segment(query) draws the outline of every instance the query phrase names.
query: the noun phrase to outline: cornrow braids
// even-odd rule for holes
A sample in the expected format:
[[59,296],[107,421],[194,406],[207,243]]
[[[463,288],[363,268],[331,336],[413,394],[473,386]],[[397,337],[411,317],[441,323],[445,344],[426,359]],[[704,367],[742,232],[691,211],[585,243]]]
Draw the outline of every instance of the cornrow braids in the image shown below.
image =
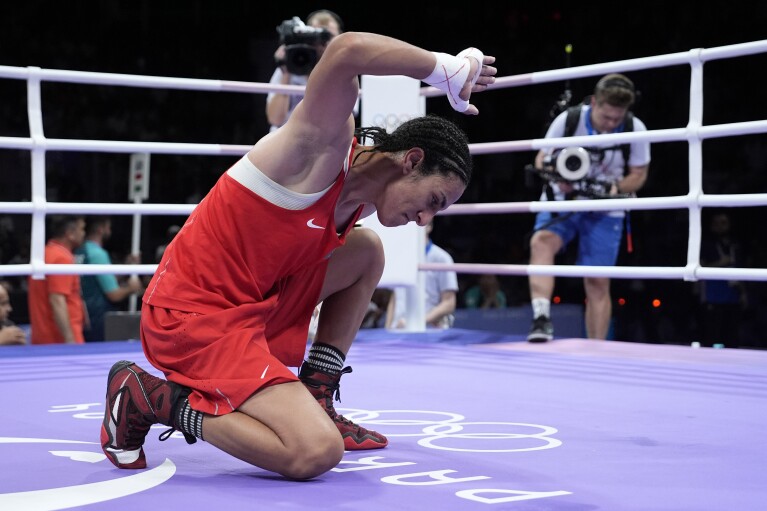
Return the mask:
[[371,140],[374,147],[364,152],[393,152],[406,151],[416,146],[424,150],[424,160],[422,173],[426,175],[437,174],[448,176],[451,172],[456,174],[467,187],[470,182],[473,164],[468,145],[468,137],[456,124],[435,114],[411,119],[403,123],[391,133],[379,127],[356,128],[355,135],[362,144],[365,138]]

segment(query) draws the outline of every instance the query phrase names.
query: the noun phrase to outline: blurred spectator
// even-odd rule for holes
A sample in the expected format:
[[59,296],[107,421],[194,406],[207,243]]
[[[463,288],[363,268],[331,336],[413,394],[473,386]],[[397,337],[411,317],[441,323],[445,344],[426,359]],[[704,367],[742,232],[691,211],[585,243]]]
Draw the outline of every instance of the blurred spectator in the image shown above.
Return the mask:
[[[701,337],[702,345],[711,347],[716,343],[737,348],[740,338],[740,328],[743,311],[747,303],[743,283],[732,280],[701,280],[700,285],[701,315]],[[710,218],[707,231],[702,238],[701,247],[701,266],[725,268],[744,267],[744,257],[742,245],[732,237],[730,216],[724,212],[716,212]]]
[[507,308],[507,301],[505,293],[500,287],[500,283],[496,275],[492,274],[485,274],[480,276],[478,283],[467,290],[464,295],[464,303],[467,308]]
[[23,345],[27,343],[26,335],[23,330],[14,324],[9,318],[9,314],[13,310],[10,300],[8,284],[4,281],[0,281],[0,346],[7,345]]
[[388,305],[392,297],[393,291],[385,288],[377,288],[374,292],[369,305],[368,310],[363,319],[361,328],[380,328],[384,326]]
[[[458,287],[457,275],[455,271],[425,271],[425,302],[426,322],[427,326],[437,328],[450,328],[455,320],[453,314],[456,308]],[[393,292],[387,308],[386,323],[386,328],[393,329],[406,328],[406,311],[405,288],[396,288]],[[455,263],[452,256],[445,250],[433,243],[430,237],[433,227],[433,220],[423,229],[426,237],[426,249],[425,262],[451,264]]]
[[[83,328],[86,315],[85,307],[80,292],[80,277],[76,275],[47,275],[41,279],[28,278],[29,294],[28,298],[31,329],[31,344],[84,343]],[[46,243],[44,260],[46,264],[75,264],[73,250],[83,244],[85,236],[85,222],[82,216],[54,216],[51,221],[52,238]]]
[[[29,227],[28,229],[29,221],[20,222],[9,215],[0,217],[0,264],[29,264],[30,260],[29,255],[30,244]],[[21,276],[8,276],[3,279],[10,287],[10,291],[17,289],[26,289],[26,278]],[[28,225],[26,231],[24,229],[24,223]],[[21,227],[17,224],[22,223]]]
[[[90,327],[84,329],[84,337],[87,342],[103,341],[105,337],[105,321],[106,313],[115,309],[116,305],[123,301],[131,294],[139,292],[144,288],[138,276],[130,276],[122,286],[113,274],[81,275],[82,296],[88,312]],[[81,264],[112,264],[110,255],[103,247],[105,242],[111,237],[111,219],[106,216],[94,216],[88,218],[87,222],[85,242],[75,252]],[[140,255],[134,254],[126,257],[125,264],[140,264]]]
[[19,249],[19,243],[17,239],[13,221],[11,217],[7,215],[0,216],[0,264],[7,264],[17,253]]

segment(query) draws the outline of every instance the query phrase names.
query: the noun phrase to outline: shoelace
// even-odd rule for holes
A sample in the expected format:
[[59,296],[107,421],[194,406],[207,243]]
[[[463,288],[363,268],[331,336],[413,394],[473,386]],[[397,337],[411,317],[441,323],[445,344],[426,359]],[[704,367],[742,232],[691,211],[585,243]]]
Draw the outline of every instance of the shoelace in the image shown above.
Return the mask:
[[188,444],[193,444],[198,440],[194,436],[179,430],[175,428],[171,427],[159,435],[159,440],[164,441],[171,437],[174,432],[179,431],[182,433],[185,439]]
[[[317,388],[324,385],[326,389],[323,395],[329,401],[327,405],[328,409],[332,410],[332,414],[329,414],[333,420],[336,420],[346,425],[354,427],[358,431],[368,431],[344,416],[336,412],[333,406],[333,400],[341,402],[340,393],[340,379],[334,384],[327,383],[311,378],[305,378],[304,383]],[[352,372],[352,368],[347,366],[340,371],[340,375],[346,374]]]
[[127,442],[129,446],[136,445],[141,446],[145,437],[149,430],[149,425],[141,424],[134,420],[128,418],[127,423],[128,427],[125,436]]
[[[301,378],[305,385],[309,385],[315,388],[319,388],[322,386],[326,386],[326,397],[328,397],[327,391],[330,391],[330,397],[334,398],[335,401],[341,401],[340,396],[340,377],[334,384],[328,383],[309,377]],[[352,372],[352,368],[348,366],[340,370],[340,375],[347,374]]]
[[361,429],[361,427],[344,416],[334,411],[334,414],[333,419],[347,425],[352,426],[358,429]]

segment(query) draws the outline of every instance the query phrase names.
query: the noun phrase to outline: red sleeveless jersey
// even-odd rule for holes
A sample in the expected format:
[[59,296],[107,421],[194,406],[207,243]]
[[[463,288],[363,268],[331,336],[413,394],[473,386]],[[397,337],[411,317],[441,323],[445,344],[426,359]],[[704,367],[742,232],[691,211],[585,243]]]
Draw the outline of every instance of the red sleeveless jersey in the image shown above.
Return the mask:
[[362,210],[360,206],[343,233],[338,234],[333,217],[347,173],[342,170],[333,185],[313,204],[303,209],[286,209],[268,201],[226,173],[194,210],[167,249],[143,297],[142,321],[142,341],[147,358],[171,380],[194,389],[189,401],[195,409],[214,414],[229,413],[262,386],[296,380],[295,374],[285,366],[299,366],[304,357],[311,314],[319,298],[329,257],[342,244]]

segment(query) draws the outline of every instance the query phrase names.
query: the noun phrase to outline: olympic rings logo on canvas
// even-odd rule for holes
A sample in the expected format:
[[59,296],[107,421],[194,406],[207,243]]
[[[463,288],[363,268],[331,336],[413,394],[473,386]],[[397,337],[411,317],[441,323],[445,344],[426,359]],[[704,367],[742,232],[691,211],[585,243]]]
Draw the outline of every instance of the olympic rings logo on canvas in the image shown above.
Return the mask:
[[418,444],[425,448],[461,452],[523,452],[555,448],[562,445],[562,441],[552,436],[559,431],[551,426],[514,422],[466,421],[463,415],[440,411],[412,410],[371,410],[336,408],[336,410],[352,421],[376,428],[389,437],[401,437],[414,436],[419,437]]

